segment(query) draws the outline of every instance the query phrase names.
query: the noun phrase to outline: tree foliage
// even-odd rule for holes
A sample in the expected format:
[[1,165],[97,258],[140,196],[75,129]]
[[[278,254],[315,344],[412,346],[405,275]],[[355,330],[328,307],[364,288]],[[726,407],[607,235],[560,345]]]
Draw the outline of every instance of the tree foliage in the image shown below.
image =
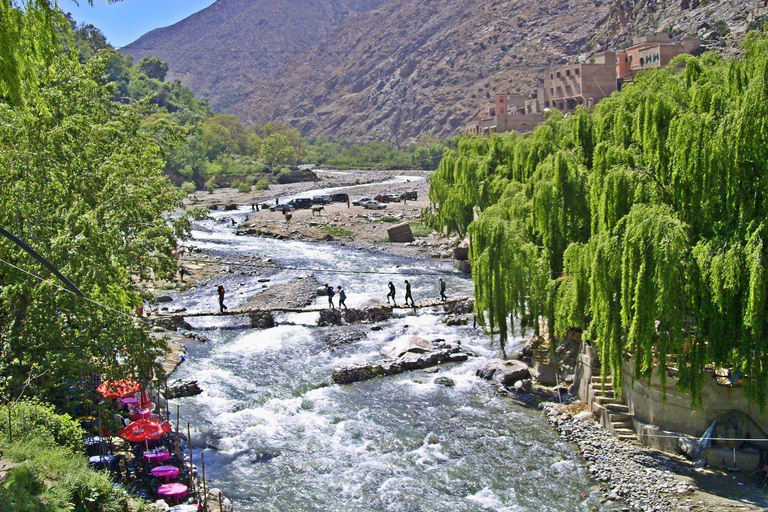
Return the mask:
[[631,355],[636,377],[648,377],[656,370],[663,380],[669,359],[678,367],[678,385],[699,401],[705,365],[721,365],[744,372],[747,397],[764,406],[768,381],[768,269],[766,241],[768,201],[768,38],[754,31],[745,40],[743,57],[729,61],[716,54],[677,57],[666,69],[648,71],[590,111],[582,110],[567,116],[556,113],[529,135],[509,134],[462,138],[454,150],[447,151],[431,181],[432,210],[429,221],[434,227],[470,237],[479,318],[506,339],[509,316],[537,329],[539,317],[547,319],[550,331],[557,338],[571,328],[584,329],[586,338],[597,343],[604,368],[620,382],[622,365]]
[[[23,101],[17,101],[12,94],[0,99],[0,225],[31,244],[83,290],[90,301],[63,292],[48,273],[8,240],[0,241],[0,393],[15,397],[24,392],[52,399],[59,405],[76,396],[79,389],[92,389],[91,375],[148,377],[163,345],[149,336],[147,327],[133,320],[129,313],[143,300],[139,281],[154,276],[173,276],[176,269],[172,251],[189,226],[184,218],[171,222],[165,214],[178,205],[178,193],[163,175],[164,151],[180,135],[156,118],[152,107],[142,102],[126,105],[113,101],[112,89],[103,83],[110,57],[102,52],[83,65],[70,53],[60,51],[47,63],[49,74],[25,77],[36,84],[22,83]],[[29,25],[36,23],[37,13],[15,9],[15,15]],[[29,44],[15,48],[20,60],[27,58],[21,54],[37,51]]]

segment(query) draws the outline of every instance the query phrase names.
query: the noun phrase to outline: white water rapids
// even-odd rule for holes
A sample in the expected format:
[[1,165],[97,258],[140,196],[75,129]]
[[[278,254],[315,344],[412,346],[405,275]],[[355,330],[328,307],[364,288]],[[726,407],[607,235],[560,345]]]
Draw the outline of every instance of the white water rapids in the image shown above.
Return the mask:
[[[523,408],[495,395],[492,385],[475,377],[475,370],[499,351],[481,330],[470,327],[446,327],[431,310],[400,315],[373,332],[368,325],[363,339],[333,347],[325,343],[333,328],[315,327],[316,314],[291,314],[276,317],[283,324],[268,330],[208,331],[211,342],[190,347],[188,360],[180,366],[173,378],[198,380],[204,394],[179,400],[183,422],[191,421],[196,464],[204,450],[208,487],[220,487],[240,511],[588,511],[595,498],[583,498],[591,483],[573,447],[561,442],[538,411]],[[210,219],[197,224],[192,244],[211,254],[237,256],[257,254],[285,266],[306,269],[329,269],[337,272],[283,270],[270,278],[272,284],[315,273],[320,281],[345,287],[349,308],[386,297],[386,283],[393,280],[402,301],[404,278],[412,281],[415,300],[438,297],[437,273],[444,273],[450,296],[472,294],[472,282],[445,263],[441,264],[380,255],[334,245],[236,236],[228,223]],[[334,367],[378,359],[379,348],[398,337],[412,335],[458,342],[480,356],[465,363],[442,366],[437,373],[418,371],[346,386],[328,385]],[[224,283],[231,308],[262,288],[257,277],[233,274],[202,287],[174,295],[174,303],[191,311],[217,308],[215,285]],[[223,319],[194,319],[193,326],[211,328]],[[450,388],[433,383],[438,376],[448,377],[456,383]],[[236,219],[251,212],[248,206],[235,213]],[[231,217],[233,212],[217,212],[213,217]],[[299,196],[310,196],[327,191],[312,191]],[[328,304],[323,297],[316,304]]]

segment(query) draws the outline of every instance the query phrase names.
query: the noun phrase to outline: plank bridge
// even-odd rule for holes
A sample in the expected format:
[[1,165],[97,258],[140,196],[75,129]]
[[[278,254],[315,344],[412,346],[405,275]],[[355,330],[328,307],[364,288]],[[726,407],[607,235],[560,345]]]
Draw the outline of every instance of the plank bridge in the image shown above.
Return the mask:
[[[265,313],[302,313],[321,312],[330,309],[326,306],[294,307],[259,307],[235,309],[222,312],[217,311],[211,312],[182,312],[166,314],[158,314],[155,318],[183,318],[206,317],[231,316],[244,315],[255,315]],[[395,306],[384,304],[376,305],[370,307],[379,307],[385,309],[402,309],[406,310],[427,308],[439,306],[452,306],[469,301],[471,297],[463,296],[442,301],[438,299],[418,302],[413,306],[406,306],[402,304]]]

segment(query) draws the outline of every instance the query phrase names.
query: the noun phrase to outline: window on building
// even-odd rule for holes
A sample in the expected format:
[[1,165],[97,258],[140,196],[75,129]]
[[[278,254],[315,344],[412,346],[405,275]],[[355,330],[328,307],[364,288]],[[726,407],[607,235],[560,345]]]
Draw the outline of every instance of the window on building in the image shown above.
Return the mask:
[[644,66],[644,58],[641,57],[639,62],[640,64],[640,66]]
[[557,78],[561,78],[561,73],[559,72],[556,73]]
[[570,70],[566,70],[566,76],[570,76]]
[[653,60],[654,62],[658,62],[660,60],[660,56],[658,53],[654,55]]
[[579,85],[578,83],[574,85],[575,89],[576,92],[578,93],[582,92],[581,91],[580,83]]
[[553,73],[550,74],[550,79],[553,79],[554,77]]
[[566,85],[565,90],[567,94],[572,94],[572,87],[570,85]]
[[544,107],[547,108],[551,107],[550,106],[550,102],[549,101],[545,101],[544,103]]
[[629,56],[629,61],[630,63],[633,62],[633,56]]
[[580,70],[581,69],[577,68],[574,70],[575,74],[576,75],[580,75]]
[[554,88],[550,88],[550,94],[553,95],[554,95]]
[[556,88],[557,91],[557,95],[560,96],[562,95],[562,87],[557,86],[559,87]]

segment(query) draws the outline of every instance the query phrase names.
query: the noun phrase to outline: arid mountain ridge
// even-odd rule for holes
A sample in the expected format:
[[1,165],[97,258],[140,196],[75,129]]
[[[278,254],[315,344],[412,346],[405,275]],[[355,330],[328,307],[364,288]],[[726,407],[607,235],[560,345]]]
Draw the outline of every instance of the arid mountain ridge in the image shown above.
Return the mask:
[[139,58],[150,53],[170,62],[169,79],[178,79],[202,97],[208,97],[216,110],[231,112],[247,122],[283,121],[297,127],[306,135],[326,134],[330,139],[389,140],[397,144],[409,143],[425,133],[441,136],[453,135],[464,122],[481,112],[496,92],[525,92],[537,86],[545,69],[598,51],[625,47],[632,37],[652,31],[669,30],[678,35],[698,35],[714,46],[734,46],[750,25],[755,26],[766,14],[763,0],[498,0],[219,0],[208,8],[170,27],[154,30],[123,49]]

